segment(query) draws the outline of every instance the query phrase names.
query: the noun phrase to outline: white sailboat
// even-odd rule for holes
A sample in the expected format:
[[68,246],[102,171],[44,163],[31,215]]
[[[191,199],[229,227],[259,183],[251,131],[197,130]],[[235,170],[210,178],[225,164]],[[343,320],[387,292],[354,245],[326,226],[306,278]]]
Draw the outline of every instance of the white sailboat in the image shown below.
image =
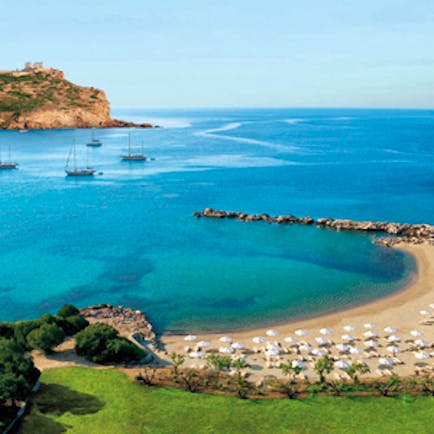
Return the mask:
[[92,130],[92,140],[86,144],[86,146],[91,147],[100,147],[102,146],[102,142],[98,139],[95,136],[95,132],[96,131]]
[[128,138],[128,153],[121,156],[122,161],[146,161],[147,159],[143,151],[143,144],[140,152],[134,151],[133,152],[131,145],[131,133],[129,133]]
[[[67,176],[76,177],[86,177],[95,175],[96,170],[88,166],[88,162],[86,161],[86,168],[77,168],[76,147],[76,141],[74,140],[73,144],[69,153],[65,167],[65,172]],[[87,160],[87,153],[86,158]]]
[[14,162],[11,161],[11,147],[9,142],[8,149],[8,160],[4,161],[2,159],[2,153],[1,144],[0,147],[0,170],[15,169],[17,169],[18,165],[18,163]]

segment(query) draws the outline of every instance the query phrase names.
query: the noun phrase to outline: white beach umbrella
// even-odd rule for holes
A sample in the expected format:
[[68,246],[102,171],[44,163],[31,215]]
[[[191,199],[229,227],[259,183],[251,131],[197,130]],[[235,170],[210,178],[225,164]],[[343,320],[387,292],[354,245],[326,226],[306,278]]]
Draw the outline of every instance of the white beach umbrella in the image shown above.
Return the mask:
[[321,349],[313,348],[315,349],[311,349],[313,350],[311,351],[313,355],[320,357],[324,356],[324,355],[328,353],[323,349]]
[[278,356],[280,352],[279,349],[273,348],[275,349],[271,348],[265,351],[265,355],[271,357]]
[[305,362],[300,360],[293,360],[291,363],[292,368],[297,368],[305,369]]
[[348,345],[341,343],[338,344],[337,343],[335,347],[340,351],[343,352],[348,352],[350,348]]
[[228,336],[224,336],[220,338],[219,341],[225,343],[232,343],[233,341],[234,340],[230,337]]
[[430,355],[428,353],[424,352],[418,352],[414,354],[415,357],[420,360],[425,360],[430,358]]
[[266,345],[266,349],[269,350],[269,349],[273,350],[277,350],[280,351],[280,349],[279,345],[278,345],[274,343],[269,343]]
[[384,332],[389,333],[394,333],[398,330],[396,328],[388,326],[389,327],[386,327],[384,328]]
[[423,316],[430,316],[432,315],[430,311],[426,310],[422,310],[418,312]]
[[242,343],[240,342],[236,342],[232,344],[231,347],[236,350],[241,349],[242,349],[246,346]]
[[322,337],[316,337],[315,340],[319,345],[326,345],[330,344],[330,342],[327,338],[320,336]]
[[284,340],[287,343],[293,344],[297,344],[298,343],[298,339],[293,337],[285,337]]
[[352,325],[347,325],[343,327],[344,330],[348,332],[354,332],[356,329],[356,327]]
[[374,331],[370,330],[368,331],[363,333],[363,335],[367,338],[374,338],[378,337],[378,334]]
[[266,335],[270,337],[275,337],[279,336],[279,332],[276,330],[271,329],[266,331]]
[[400,351],[400,350],[399,346],[393,345],[389,346],[386,347],[387,351],[392,353],[393,354],[399,353]]
[[343,335],[341,337],[344,341],[349,342],[351,342],[355,340],[354,336],[347,334]]
[[351,347],[349,351],[351,352],[349,353],[356,355],[360,355],[364,354],[364,350],[360,348],[352,347]]
[[434,303],[430,304],[429,303],[429,308],[434,309]]
[[219,350],[220,353],[225,354],[232,354],[234,351],[234,349],[230,347],[220,347]]
[[262,337],[257,336],[253,338],[252,341],[257,344],[265,343],[266,339],[263,337]]
[[418,339],[414,341],[414,344],[419,347],[424,348],[428,346],[428,341],[420,339]]
[[401,337],[397,335],[390,335],[387,339],[388,342],[399,342],[401,341]]
[[347,361],[342,360],[338,360],[334,363],[334,367],[339,368],[337,369],[345,370],[349,369],[350,365]]
[[319,330],[320,334],[324,335],[328,335],[332,334],[332,330],[327,328],[322,328]]
[[191,352],[187,355],[191,358],[203,358],[205,354],[204,352],[200,351],[195,351]]
[[208,347],[210,346],[210,342],[208,341],[203,341],[205,340],[197,342],[197,347],[202,347],[200,348]]
[[298,347],[300,351],[311,351],[312,349],[311,345],[310,345],[306,343],[304,344],[299,345],[299,347]]
[[364,345],[369,348],[374,348],[379,346],[379,343],[377,341],[373,340],[368,340],[364,342]]
[[375,329],[376,327],[376,325],[372,323],[365,323],[364,326],[366,329]]
[[191,341],[189,342],[196,340],[197,338],[197,336],[193,335],[188,335],[184,337],[185,342],[186,341]]
[[380,358],[379,359],[379,365],[386,366],[393,366],[393,364],[394,364],[392,359],[387,357],[382,357]]
[[299,329],[295,331],[295,333],[294,331],[295,335],[300,336],[305,336],[309,333],[305,330],[303,329]]
[[414,337],[420,337],[424,335],[424,332],[419,330],[412,330],[411,332],[410,330],[410,335]]

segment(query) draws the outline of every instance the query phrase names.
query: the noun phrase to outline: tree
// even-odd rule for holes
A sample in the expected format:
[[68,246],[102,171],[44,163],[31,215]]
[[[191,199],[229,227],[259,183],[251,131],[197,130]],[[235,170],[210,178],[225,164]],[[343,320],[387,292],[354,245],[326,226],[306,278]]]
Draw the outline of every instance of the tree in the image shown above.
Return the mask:
[[290,360],[289,363],[281,365],[282,374],[288,377],[288,381],[284,383],[280,383],[283,388],[289,399],[295,399],[297,394],[297,388],[298,382],[294,377],[302,372],[302,368],[299,366],[293,366]]
[[347,371],[347,374],[350,376],[354,383],[358,384],[359,382],[359,374],[361,375],[366,374],[370,372],[370,369],[368,365],[364,362],[353,362]]
[[54,324],[50,324],[46,323],[35,329],[30,332],[27,337],[27,341],[30,347],[36,349],[42,349],[46,354],[51,353],[53,348],[61,343],[65,339],[65,334],[62,329],[58,326]]
[[116,363],[137,361],[145,357],[146,353],[131,342],[125,338],[119,336],[119,332],[109,325],[101,323],[95,323],[87,327],[76,335],[76,344],[75,349],[77,354],[84,357],[89,360],[96,363]]
[[64,304],[60,309],[57,314],[58,317],[65,318],[76,316],[78,316],[80,312],[76,307],[70,304]]
[[242,370],[251,366],[243,359],[239,358],[232,361],[231,363],[231,367],[236,370],[237,376],[237,395],[242,399],[246,399],[249,387],[249,384],[242,374]]
[[332,359],[331,359],[327,354],[320,358],[316,361],[314,369],[318,374],[320,378],[319,380],[323,385],[325,382],[325,376],[333,371],[334,364]]
[[381,395],[385,397],[390,396],[390,393],[398,391],[401,385],[401,379],[395,374],[391,376],[385,381],[378,381],[374,383],[374,387],[379,391]]
[[216,371],[216,387],[219,388],[220,384],[219,380],[220,378],[220,374],[223,370],[228,369],[231,365],[231,358],[228,356],[221,356],[217,354],[211,354],[207,355],[206,361],[209,367],[210,367]]
[[136,378],[137,380],[142,381],[145,385],[149,386],[153,385],[153,381],[156,374],[156,368],[151,369],[147,367],[144,367],[143,374],[139,374]]
[[80,316],[70,316],[65,318],[61,317],[56,317],[56,324],[63,329],[66,336],[71,336],[79,332],[87,327],[89,323],[84,317]]
[[427,373],[423,378],[422,383],[422,390],[426,395],[430,395],[434,397],[434,375],[432,374]]
[[24,350],[16,341],[5,339],[0,339],[0,404],[4,404],[5,401],[11,399],[15,401],[26,399],[40,375],[39,370],[35,368],[33,360],[25,355]]
[[185,373],[186,374],[181,376],[182,382],[183,380],[186,390],[187,390],[192,393],[196,392],[199,387],[200,383],[200,377],[194,369],[190,369]]
[[179,372],[179,368],[185,361],[185,356],[181,354],[178,354],[174,352],[173,351],[170,355],[173,365],[173,372],[172,377],[174,382],[177,383],[178,381]]

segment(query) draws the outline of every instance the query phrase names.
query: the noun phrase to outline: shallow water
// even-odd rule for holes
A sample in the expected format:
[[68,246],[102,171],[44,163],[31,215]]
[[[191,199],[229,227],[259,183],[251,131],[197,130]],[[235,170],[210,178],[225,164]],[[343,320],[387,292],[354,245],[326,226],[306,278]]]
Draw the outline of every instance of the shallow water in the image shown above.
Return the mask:
[[[63,168],[73,137],[82,145],[91,137],[87,130],[0,132],[1,144],[12,143],[13,157],[20,162],[20,170],[0,173],[0,316],[4,319],[31,317],[69,302],[81,306],[99,302],[120,303],[147,311],[159,330],[223,330],[293,319],[359,304],[388,294],[402,287],[415,270],[412,258],[400,252],[373,245],[369,235],[318,230],[313,227],[285,226],[192,218],[191,213],[208,206],[228,210],[360,219],[434,223],[434,214],[434,111],[298,110],[276,110],[194,110],[162,111],[126,110],[115,113],[118,117],[159,123],[166,128],[133,131],[133,141],[138,147],[143,140],[147,154],[156,160],[143,163],[124,163],[119,157],[127,143],[127,130],[115,129],[96,132],[104,147],[89,150],[89,162],[103,174],[89,180],[65,179]],[[85,148],[81,145],[78,159],[85,162]]]

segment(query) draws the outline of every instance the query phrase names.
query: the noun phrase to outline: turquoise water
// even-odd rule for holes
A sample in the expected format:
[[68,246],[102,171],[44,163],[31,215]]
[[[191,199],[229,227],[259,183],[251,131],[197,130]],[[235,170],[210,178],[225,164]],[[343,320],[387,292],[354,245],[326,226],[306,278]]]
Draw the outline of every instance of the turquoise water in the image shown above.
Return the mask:
[[[414,273],[414,259],[400,252],[372,245],[370,235],[334,232],[307,227],[195,219],[191,214],[208,206],[221,209],[288,214],[434,223],[434,111],[298,110],[189,110],[167,111],[125,110],[115,114],[120,117],[139,121],[152,120],[166,128],[132,131],[135,144],[144,141],[146,152],[156,160],[143,163],[122,163],[119,157],[127,143],[127,130],[116,129],[97,131],[105,146],[89,150],[89,161],[102,174],[92,179],[65,179],[63,169],[72,138],[83,144],[91,137],[87,130],[0,132],[1,144],[12,143],[13,157],[20,162],[20,170],[0,173],[0,318],[11,320],[56,310],[65,301],[81,306],[101,302],[118,303],[145,310],[160,331],[225,330],[293,319],[356,305],[386,295],[401,288]],[[79,158],[85,158],[83,146]]]

